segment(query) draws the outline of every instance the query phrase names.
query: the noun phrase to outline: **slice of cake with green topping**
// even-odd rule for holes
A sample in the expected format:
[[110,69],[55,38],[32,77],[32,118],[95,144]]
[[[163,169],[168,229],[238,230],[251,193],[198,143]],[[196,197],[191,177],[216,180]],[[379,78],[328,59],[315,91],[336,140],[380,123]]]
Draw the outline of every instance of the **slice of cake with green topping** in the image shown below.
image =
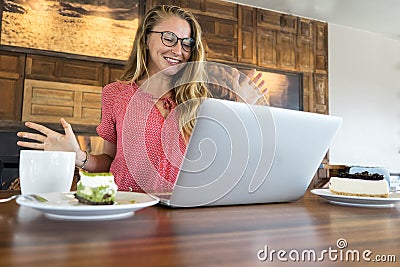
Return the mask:
[[115,195],[118,189],[118,188],[114,181],[114,176],[110,173],[91,173],[81,170],[80,173],[80,180],[77,185],[77,190],[75,196],[79,202],[91,205],[110,205],[114,204],[115,200]]

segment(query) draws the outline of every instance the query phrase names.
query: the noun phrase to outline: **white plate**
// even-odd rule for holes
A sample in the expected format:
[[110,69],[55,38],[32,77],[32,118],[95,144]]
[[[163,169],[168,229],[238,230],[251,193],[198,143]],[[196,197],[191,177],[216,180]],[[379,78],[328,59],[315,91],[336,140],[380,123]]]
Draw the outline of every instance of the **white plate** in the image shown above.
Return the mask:
[[389,207],[393,206],[398,203],[400,203],[400,193],[391,192],[388,198],[380,198],[366,197],[352,196],[338,195],[333,193],[328,189],[314,189],[310,192],[321,197],[331,202],[336,204],[356,206],[371,207]]
[[48,200],[48,202],[39,202],[35,200],[29,200],[20,195],[16,201],[19,205],[29,207],[40,211],[44,213],[46,217],[54,219],[73,220],[100,220],[119,219],[132,216],[134,212],[140,209],[154,205],[158,203],[160,199],[142,193],[128,192],[120,191],[116,193],[116,197],[114,205],[88,205],[80,203],[78,201],[74,196],[74,192],[62,193],[43,193],[38,195]]

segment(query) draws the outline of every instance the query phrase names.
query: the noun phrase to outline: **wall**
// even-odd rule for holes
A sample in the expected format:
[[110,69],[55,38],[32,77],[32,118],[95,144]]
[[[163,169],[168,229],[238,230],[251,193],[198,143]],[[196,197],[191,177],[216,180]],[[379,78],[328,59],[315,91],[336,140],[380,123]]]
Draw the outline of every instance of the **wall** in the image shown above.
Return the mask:
[[372,166],[385,166],[393,172],[400,172],[400,42],[384,38],[379,35],[330,24],[328,28],[329,36],[328,52],[329,62],[329,108],[330,114],[343,117],[344,123],[330,150],[330,164],[338,164]]

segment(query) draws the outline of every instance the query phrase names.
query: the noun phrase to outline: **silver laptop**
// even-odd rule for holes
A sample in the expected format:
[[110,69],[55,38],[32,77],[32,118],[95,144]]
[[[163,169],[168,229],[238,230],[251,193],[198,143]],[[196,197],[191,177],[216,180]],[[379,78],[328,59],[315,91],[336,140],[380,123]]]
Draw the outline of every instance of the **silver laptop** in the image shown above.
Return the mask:
[[172,193],[167,196],[161,196],[160,203],[175,207],[186,207],[286,202],[295,200],[303,196],[309,185],[341,124],[342,119],[338,117],[271,107],[245,104],[231,101],[212,99],[207,99],[200,107],[196,124],[186,150],[185,158]]

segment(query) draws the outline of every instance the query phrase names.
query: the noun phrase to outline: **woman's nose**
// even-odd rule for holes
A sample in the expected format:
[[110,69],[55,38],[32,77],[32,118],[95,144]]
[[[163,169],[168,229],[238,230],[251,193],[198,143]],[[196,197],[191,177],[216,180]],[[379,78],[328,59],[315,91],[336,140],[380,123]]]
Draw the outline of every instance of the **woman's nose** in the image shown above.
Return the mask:
[[175,46],[171,47],[171,52],[173,52],[173,53],[178,55],[182,54],[182,49],[181,40],[178,40],[178,41]]

